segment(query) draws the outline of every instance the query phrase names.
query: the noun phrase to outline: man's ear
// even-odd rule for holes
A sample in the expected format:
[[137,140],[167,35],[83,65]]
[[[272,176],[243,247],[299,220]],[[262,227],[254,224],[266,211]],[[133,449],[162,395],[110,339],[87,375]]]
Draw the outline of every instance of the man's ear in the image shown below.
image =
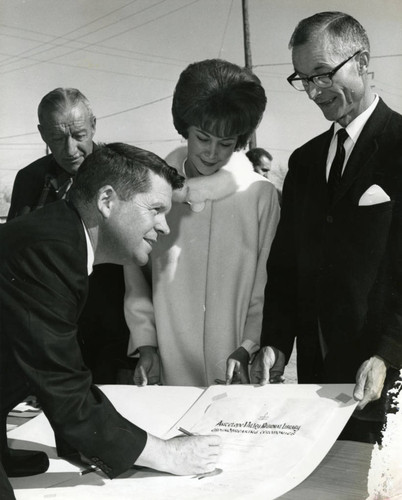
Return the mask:
[[104,219],[108,219],[112,212],[113,208],[118,200],[117,194],[113,187],[108,185],[102,187],[98,190],[97,197],[97,207],[99,211]]
[[93,134],[95,134],[96,130],[96,117],[94,116],[92,116],[92,124],[91,122],[92,130]]
[[364,74],[368,72],[368,68],[370,59],[370,55],[368,51],[364,50],[358,56],[359,72],[360,74]]
[[44,134],[44,132],[43,127],[39,124],[38,123],[37,127],[43,141],[47,144]]

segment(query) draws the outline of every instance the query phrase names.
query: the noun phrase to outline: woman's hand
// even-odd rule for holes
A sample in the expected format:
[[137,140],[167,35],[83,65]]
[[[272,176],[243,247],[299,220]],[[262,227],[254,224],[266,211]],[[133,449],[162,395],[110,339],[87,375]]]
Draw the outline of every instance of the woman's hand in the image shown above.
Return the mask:
[[134,373],[134,383],[138,386],[154,385],[160,383],[160,360],[158,352],[156,347],[150,346],[144,346],[139,348],[140,357],[136,366]]
[[249,384],[250,382],[248,371],[248,367],[250,358],[248,351],[244,347],[239,347],[231,354],[227,360],[226,369],[226,385],[235,384]]

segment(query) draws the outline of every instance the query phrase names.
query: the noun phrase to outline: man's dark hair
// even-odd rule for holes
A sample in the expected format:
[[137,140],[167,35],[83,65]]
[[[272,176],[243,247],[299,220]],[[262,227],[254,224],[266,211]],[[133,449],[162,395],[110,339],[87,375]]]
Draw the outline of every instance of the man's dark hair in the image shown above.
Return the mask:
[[250,136],[259,124],[266,105],[266,97],[265,92],[258,77],[250,70],[220,59],[211,59],[190,64],[181,74],[175,89],[172,106],[173,121],[176,129],[184,138],[188,138],[188,128],[193,125],[219,137],[239,136],[236,149],[245,147]]
[[246,155],[249,159],[253,165],[253,167],[257,167],[260,163],[260,158],[264,156],[268,158],[268,160],[272,161],[273,159],[272,155],[266,150],[263,148],[255,147],[257,148],[253,148],[246,152]]
[[99,189],[106,185],[112,185],[120,199],[126,201],[132,198],[135,194],[148,191],[151,184],[150,171],[165,179],[174,189],[180,189],[183,185],[184,178],[178,174],[176,170],[155,154],[131,145],[120,143],[109,143],[111,144],[100,145],[92,154],[88,155],[80,167],[75,177],[74,183],[69,192],[69,199],[74,203],[87,203],[92,201],[96,196]]
[[370,46],[368,37],[366,31],[358,21],[351,16],[342,12],[332,11],[318,13],[299,22],[292,35],[289,44],[290,49],[304,44],[316,38],[322,39],[322,35],[326,36],[329,44],[329,48],[332,52],[340,55],[346,57],[359,50],[365,50],[370,52]]

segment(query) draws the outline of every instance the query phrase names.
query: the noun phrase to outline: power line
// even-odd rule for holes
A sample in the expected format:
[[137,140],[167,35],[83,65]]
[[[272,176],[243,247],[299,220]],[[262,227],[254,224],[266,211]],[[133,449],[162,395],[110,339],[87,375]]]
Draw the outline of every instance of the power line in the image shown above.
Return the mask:
[[382,92],[392,96],[401,97],[402,97],[402,94],[398,94],[379,87],[375,87]]
[[131,139],[122,141],[122,142],[135,145],[138,144],[144,144],[163,143],[182,142],[182,138],[176,138],[172,139],[153,139],[145,140],[147,139],[135,140]]
[[293,64],[290,62],[286,62],[288,63],[273,63],[259,64],[253,65],[253,69],[257,67],[266,67],[283,66],[288,66]]
[[[198,2],[201,0],[194,0],[184,6],[179,7],[175,9],[143,23],[129,28],[116,34],[112,35],[97,42],[87,44],[87,45],[82,48],[72,50],[62,55],[64,57],[73,53],[84,50],[88,47],[96,46],[100,42],[104,42],[117,37],[126,33],[134,30],[140,27],[144,26],[162,18],[166,17],[178,11],[188,7],[193,4]],[[0,74],[5,74],[23,69],[26,69],[36,65],[41,64],[46,62],[50,62],[62,56],[55,56],[48,59],[42,60],[29,65],[3,72]],[[163,0],[161,1],[167,1]]]
[[156,103],[164,101],[173,97],[170,95],[168,96],[144,103],[137,106],[125,109],[124,110],[105,115],[97,119],[100,120],[116,116],[122,114],[148,106]]
[[[17,165],[15,168],[3,167],[1,167],[1,172],[6,171],[15,172],[19,170],[19,168]],[[0,181],[1,183],[1,178]]]
[[[194,0],[189,3],[185,5],[168,12],[157,17],[149,20],[143,23],[127,29],[118,33],[101,40],[101,42],[104,42],[131,31],[140,27],[142,27],[146,25],[168,16],[176,12],[186,8],[195,3],[199,2],[201,0]],[[98,42],[89,44],[89,46],[99,44],[99,40]]]
[[170,82],[175,81],[173,79],[154,76],[143,75],[124,72],[121,71],[109,70],[102,68],[98,68],[85,66],[77,64],[71,64],[54,61],[50,59],[45,61],[41,61],[27,66],[18,68],[14,70],[5,71],[0,73],[3,75],[20,70],[24,70],[30,67],[40,64],[41,62],[53,65],[69,67],[74,68],[79,68],[88,71],[92,71],[104,73],[109,73],[115,75],[129,76],[135,78],[139,78],[151,80],[166,81]]
[[122,21],[126,21],[129,18],[134,17],[148,10],[160,5],[161,4],[166,2],[168,0],[161,0],[155,4],[149,5],[141,10],[134,13],[121,19],[117,20],[90,32],[80,36],[78,39],[86,37],[100,31],[113,25],[121,23]]
[[[97,121],[116,116],[122,114],[148,106],[172,98],[172,95],[163,97],[136,106],[112,113],[98,117],[97,116]],[[0,137],[0,140],[23,137],[31,135],[38,134],[37,130],[36,132],[31,132],[23,134],[19,134],[7,136]],[[2,144],[0,142],[0,147]]]
[[[253,68],[260,67],[280,66],[283,66],[292,65],[291,61],[286,63],[269,63],[253,65]],[[371,55],[370,58],[373,59],[383,58],[396,57],[401,57],[402,55],[402,54],[386,54],[384,55],[379,55],[375,56]]]
[[271,78],[279,79],[283,80],[285,77],[286,79],[285,75],[287,76],[288,73],[283,73],[285,72],[280,73],[276,73],[262,70],[258,70],[258,75],[263,75],[264,77]]
[[27,147],[22,147],[18,144],[15,144],[15,147],[11,147],[14,145],[10,145],[4,146],[1,143],[0,147],[0,151],[17,151],[21,152],[26,151],[41,151],[45,148],[45,144],[42,145],[42,147],[37,146]]
[[[125,49],[107,46],[100,43],[96,43],[97,47],[115,51],[119,53],[125,53],[138,55],[148,57],[160,59],[173,61],[183,63],[182,59],[167,56],[163,56],[157,55],[141,52],[136,51],[126,48]],[[0,27],[9,28],[24,33],[31,33],[43,36],[43,34],[33,30],[29,30],[20,28],[11,27],[0,23]],[[38,40],[16,35],[12,35],[8,33],[3,36],[5,36],[34,42],[38,42]],[[65,39],[65,36],[60,36],[59,39],[66,40],[67,43],[77,43],[82,44],[83,48],[85,47],[85,42],[79,42],[78,39]],[[52,44],[52,40],[47,42],[41,42],[44,44]],[[54,47],[60,47],[61,45],[54,44]],[[6,56],[10,56],[10,54],[2,54]]]
[[[27,143],[16,142],[12,143],[12,142],[10,143],[0,143],[0,147],[9,146],[16,146],[21,147],[19,146],[28,147],[34,147],[43,146],[43,142],[41,143],[33,143],[25,142]],[[38,133],[39,135],[39,132]]]
[[[131,60],[149,63],[152,64],[164,64],[164,65],[181,67],[183,65],[183,61],[178,62],[169,62],[161,56],[157,56],[144,54],[148,57],[163,59],[159,61],[154,61],[150,60],[123,54],[123,52],[131,52],[126,50],[124,51],[111,47],[103,46],[99,45],[99,48],[95,47],[91,49],[87,47],[81,42],[76,42],[82,44],[86,52]],[[25,60],[32,60],[37,54],[23,56],[19,55],[15,62]],[[8,33],[7,38],[15,38],[20,40],[35,41],[35,40],[15,35],[9,35]],[[52,44],[54,48],[66,47],[66,44]],[[101,48],[115,52],[113,53],[102,51]],[[15,71],[22,68],[14,68],[10,71]],[[1,55],[8,56],[10,54],[0,53]],[[44,60],[41,59],[35,59],[40,62]],[[80,50],[80,47],[79,47],[74,50]],[[10,62],[5,63],[10,65]],[[0,67],[3,65],[0,62]],[[8,72],[6,70],[3,74]],[[75,40],[71,40],[72,43]],[[136,53],[133,50],[132,53]]]
[[384,82],[379,80],[375,78],[373,78],[374,83],[377,84],[384,85],[388,87],[390,87],[394,89],[401,90],[401,86],[398,86],[387,83],[389,82]]
[[388,54],[386,55],[381,55],[375,56],[371,55],[370,57],[371,59],[380,58],[397,57],[401,57],[402,55],[402,54]]
[[0,137],[1,140],[6,139],[16,138],[21,137],[25,137],[31,135],[35,135],[39,133],[38,131],[34,131],[36,132],[31,132],[22,134],[18,134],[7,136]]
[[[66,33],[62,36],[54,37],[52,42],[62,39],[66,36],[70,35],[75,32],[80,30],[104,18],[109,16],[114,13],[123,9],[130,5],[135,3],[139,0],[133,0],[127,4],[123,6],[113,10],[105,15],[99,17],[94,20],[76,28]],[[46,45],[50,42],[42,42],[38,47],[34,48],[28,49],[17,55],[26,54],[26,53],[39,48],[44,45]],[[46,50],[33,54],[36,55],[45,52],[52,49],[46,49]],[[83,37],[94,32],[89,33],[77,38],[76,40]],[[136,13],[123,18],[126,19],[138,13]],[[115,22],[120,22],[120,20],[119,20]],[[97,29],[93,32],[98,31]],[[110,25],[105,25],[107,27]],[[166,0],[162,0],[162,2],[164,1]],[[4,62],[3,60],[2,66]]]
[[223,48],[224,43],[226,36],[226,34],[228,27],[231,14],[233,5],[233,0],[231,0],[230,8],[229,9],[227,18],[223,34],[222,39],[221,46],[218,55],[219,59],[221,56],[221,55]]

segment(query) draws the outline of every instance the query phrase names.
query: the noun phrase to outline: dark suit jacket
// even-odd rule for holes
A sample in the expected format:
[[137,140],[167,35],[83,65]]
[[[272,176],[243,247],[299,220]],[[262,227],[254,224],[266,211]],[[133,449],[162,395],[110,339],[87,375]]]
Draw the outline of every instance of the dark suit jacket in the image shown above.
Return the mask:
[[83,362],[77,339],[77,320],[85,302],[88,288],[86,239],[82,223],[76,211],[64,201],[58,201],[30,214],[16,219],[0,226],[0,391],[1,414],[5,413],[15,402],[12,395],[18,393],[23,397],[22,384],[26,386],[26,394],[36,394],[57,436],[70,446],[97,464],[111,477],[119,475],[131,466],[142,451],[146,441],[146,433],[122,417],[98,388],[92,385],[91,374]]
[[[88,300],[79,320],[79,335],[80,343],[85,362],[91,370],[96,383],[116,383],[118,369],[125,364],[129,333],[124,316],[124,300],[125,286],[122,266],[111,264],[95,265],[90,281]],[[57,201],[65,191],[65,184],[72,177],[56,163],[52,153],[37,160],[18,172],[14,184],[8,217],[9,221],[18,216],[26,214],[44,205]],[[92,146],[96,149],[96,143]]]
[[[395,367],[402,367],[402,117],[391,110],[381,100],[366,124],[349,159],[339,192],[331,206],[328,199],[326,180],[326,160],[333,128],[310,141],[293,153],[289,161],[289,171],[284,185],[281,218],[268,262],[268,272],[261,343],[277,347],[284,352],[288,361],[296,335],[299,383],[354,383],[357,369],[364,360],[377,353]],[[359,206],[359,198],[373,184],[379,185],[390,197],[392,201],[370,206]],[[329,352],[323,365],[318,337],[318,319]]]
[[[32,211],[36,208],[44,188],[45,181],[47,177],[54,178],[61,178],[66,181],[70,175],[60,167],[55,160],[52,153],[37,160],[19,171],[16,176],[14,183],[10,207],[8,215],[8,221],[19,215],[23,215]],[[47,194],[45,204],[58,200],[58,196],[55,189],[52,185]]]
[[1,463],[0,464],[0,498],[3,500],[16,500],[15,497],[12,487],[9,481]]

